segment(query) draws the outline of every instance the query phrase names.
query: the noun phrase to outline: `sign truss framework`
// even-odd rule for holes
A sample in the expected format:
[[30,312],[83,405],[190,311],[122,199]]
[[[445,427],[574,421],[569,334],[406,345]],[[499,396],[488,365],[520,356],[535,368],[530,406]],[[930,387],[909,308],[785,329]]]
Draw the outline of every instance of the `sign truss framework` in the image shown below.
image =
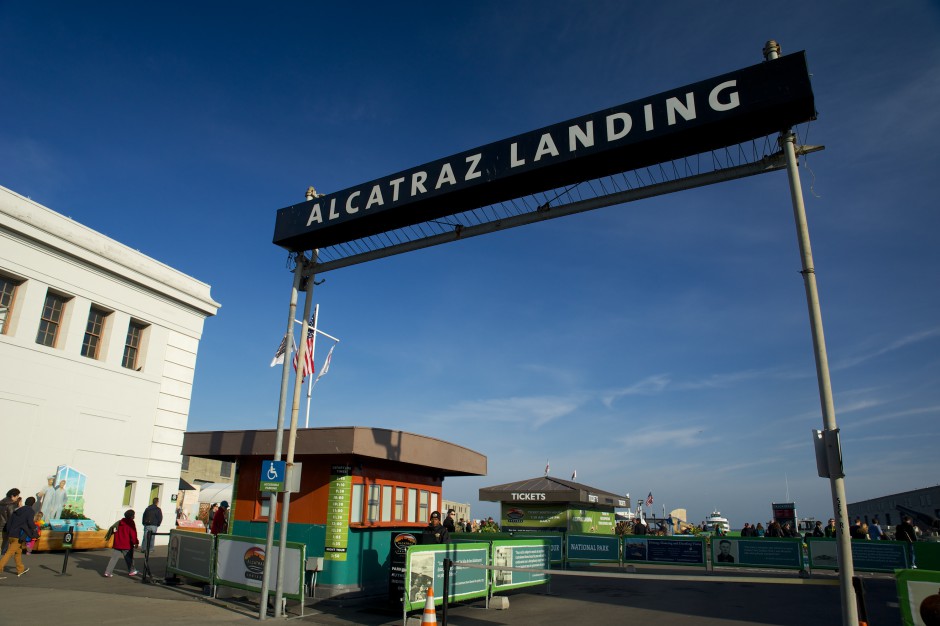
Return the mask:
[[[316,266],[311,269],[319,274],[379,259],[529,224],[674,192],[785,169],[787,162],[774,137],[769,136],[709,152],[590,180],[466,211],[319,249]],[[796,149],[799,156],[823,150],[823,146],[802,145]]]

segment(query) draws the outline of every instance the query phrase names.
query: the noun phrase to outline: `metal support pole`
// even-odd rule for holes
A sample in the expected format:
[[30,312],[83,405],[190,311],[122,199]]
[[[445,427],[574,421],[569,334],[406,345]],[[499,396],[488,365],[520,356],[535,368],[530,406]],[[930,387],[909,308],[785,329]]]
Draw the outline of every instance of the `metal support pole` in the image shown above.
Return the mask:
[[[285,491],[283,495],[279,547],[279,556],[277,566],[277,578],[276,582],[274,616],[278,617],[282,615],[283,593],[283,585],[286,561],[284,557],[284,552],[287,541],[287,536],[290,502],[290,491]],[[297,352],[298,370],[303,371],[307,346],[306,338],[311,314],[314,282],[314,276],[312,268],[316,266],[318,251],[314,249],[312,260],[305,261],[304,276],[306,283],[306,289],[303,321],[301,327],[301,341]],[[302,376],[295,376],[293,398],[286,459],[286,482],[290,485],[294,469],[293,464],[297,433],[297,426],[299,414],[299,408],[303,387]],[[307,375],[313,375],[312,371]]]
[[[291,340],[299,290],[305,264],[303,255],[297,253],[295,257],[296,265],[290,299],[287,327],[285,337],[286,341],[284,359],[282,370],[275,447],[273,460],[277,461],[281,460],[282,451],[284,416],[291,364]],[[272,553],[277,504],[277,494],[271,492],[268,496],[269,504],[265,553],[266,557]],[[267,618],[267,605],[270,587],[271,559],[265,558],[263,571],[261,597],[259,612],[259,621]]]
[[443,566],[444,570],[443,575],[442,622],[442,626],[447,626],[447,619],[449,599],[450,575],[450,571],[454,564],[453,559],[445,558],[443,562]]
[[[790,129],[781,133],[779,142],[785,153],[794,215],[802,261],[802,270],[810,318],[819,391],[824,427],[827,431],[836,431],[837,427],[823,327],[806,215],[796,156],[796,136]],[[834,515],[838,525],[837,537],[841,603],[844,626],[858,626],[858,613],[853,585],[854,568],[849,531],[847,507],[842,469],[829,466],[830,484]],[[780,46],[772,40],[765,45],[764,55],[769,62],[779,57]]]

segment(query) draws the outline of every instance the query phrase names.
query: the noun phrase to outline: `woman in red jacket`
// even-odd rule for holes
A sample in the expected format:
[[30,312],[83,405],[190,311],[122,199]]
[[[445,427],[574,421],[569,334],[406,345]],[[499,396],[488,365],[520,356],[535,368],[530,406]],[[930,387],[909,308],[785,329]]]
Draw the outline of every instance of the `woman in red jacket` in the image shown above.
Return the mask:
[[139,545],[136,526],[134,520],[135,514],[134,510],[127,510],[123,518],[117,524],[112,546],[114,551],[104,573],[104,577],[112,577],[112,573],[117,562],[122,556],[126,562],[129,576],[135,576],[138,572],[134,567],[133,560],[134,548]]

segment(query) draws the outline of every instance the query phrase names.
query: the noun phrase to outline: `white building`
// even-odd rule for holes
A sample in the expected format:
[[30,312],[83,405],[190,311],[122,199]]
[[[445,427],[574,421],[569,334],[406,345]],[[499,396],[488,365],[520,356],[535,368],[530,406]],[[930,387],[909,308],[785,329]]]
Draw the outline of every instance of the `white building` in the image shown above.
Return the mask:
[[165,530],[174,525],[175,499],[179,484],[182,440],[187,424],[196,357],[205,319],[221,306],[210,297],[210,287],[7,189],[0,187],[0,414],[4,443],[0,461],[0,497],[13,486],[20,489],[24,498],[37,493],[52,475],[85,478],[83,500],[76,484],[67,484],[68,504],[106,528],[131,507],[140,514],[153,497],[161,497]]

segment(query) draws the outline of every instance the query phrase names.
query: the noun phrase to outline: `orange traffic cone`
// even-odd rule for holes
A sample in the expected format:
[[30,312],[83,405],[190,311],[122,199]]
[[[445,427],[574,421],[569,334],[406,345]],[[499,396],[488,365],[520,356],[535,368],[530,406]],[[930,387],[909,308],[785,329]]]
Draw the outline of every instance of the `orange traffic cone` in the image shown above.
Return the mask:
[[434,603],[433,588],[429,586],[427,593],[427,597],[421,623],[421,626],[431,625],[432,624],[436,625],[437,623],[436,612]]

